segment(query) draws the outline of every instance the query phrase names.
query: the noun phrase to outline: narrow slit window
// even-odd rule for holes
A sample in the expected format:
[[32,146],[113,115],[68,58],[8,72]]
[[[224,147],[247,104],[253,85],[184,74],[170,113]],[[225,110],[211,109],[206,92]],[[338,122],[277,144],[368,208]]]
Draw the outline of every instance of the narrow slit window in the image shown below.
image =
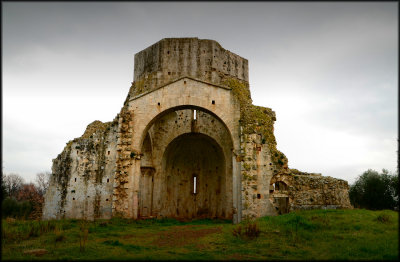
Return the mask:
[[197,112],[195,109],[193,112],[193,117],[195,121],[197,118]]
[[195,175],[193,178],[193,193],[196,194],[197,193],[196,188],[196,182],[197,178]]
[[109,179],[107,179],[107,184],[109,181]]
[[76,177],[75,179],[75,183],[77,181]]
[[110,155],[110,151],[108,151],[108,155]]

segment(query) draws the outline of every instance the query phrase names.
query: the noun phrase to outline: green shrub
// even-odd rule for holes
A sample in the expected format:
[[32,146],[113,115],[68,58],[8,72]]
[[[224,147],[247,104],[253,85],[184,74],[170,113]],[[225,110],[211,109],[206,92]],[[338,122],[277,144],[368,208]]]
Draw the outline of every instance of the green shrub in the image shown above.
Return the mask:
[[25,219],[29,217],[29,216],[33,210],[32,204],[28,201],[18,202],[17,200],[8,197],[2,201],[2,218],[10,217],[17,218]]
[[376,171],[370,169],[359,176],[354,184],[350,186],[349,195],[351,203],[354,207],[359,208],[364,208],[373,210],[392,209],[398,209],[399,202],[398,181],[398,175],[394,175],[390,174],[387,170],[383,169],[381,174]]
[[257,238],[259,236],[260,232],[260,230],[258,224],[255,222],[249,222],[251,223],[247,223],[244,228],[244,232],[245,236],[249,237],[250,238]]
[[99,223],[99,226],[102,227],[107,227],[108,223],[107,221],[103,221]]
[[39,224],[35,221],[29,221],[31,222],[27,225],[29,225],[29,229],[28,238],[33,237],[38,237],[41,233],[41,229]]
[[58,242],[60,242],[64,241],[66,237],[65,238],[64,232],[62,228],[63,227],[57,226],[56,226],[54,230],[54,242],[55,246]]
[[117,240],[107,240],[102,243],[104,244],[114,246],[120,246],[124,245]]
[[390,221],[390,217],[386,214],[381,214],[375,219],[378,221],[382,223],[389,223]]
[[235,227],[232,232],[233,236],[237,237],[241,237],[242,235],[242,227],[243,226],[239,225]]
[[243,238],[244,237],[250,239],[257,238],[260,234],[261,231],[260,230],[258,225],[256,221],[245,220],[243,225],[241,224],[237,225],[233,230],[232,233],[235,237],[239,237]]

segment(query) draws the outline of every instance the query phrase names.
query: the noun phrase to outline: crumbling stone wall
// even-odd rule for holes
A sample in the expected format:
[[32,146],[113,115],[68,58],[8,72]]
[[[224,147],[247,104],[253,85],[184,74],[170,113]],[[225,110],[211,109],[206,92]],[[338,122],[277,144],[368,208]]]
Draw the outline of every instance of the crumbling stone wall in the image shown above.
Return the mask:
[[45,204],[43,215],[45,219],[54,218],[111,218],[112,213],[111,208],[116,157],[117,125],[116,121],[105,123],[98,121],[93,121],[86,129],[84,134],[80,137],[68,142],[64,150],[53,162],[52,174],[49,189],[45,197]]
[[[242,177],[242,217],[258,217],[266,215],[275,215],[300,209],[323,208],[351,208],[348,193],[348,186],[346,181],[329,177],[301,172],[297,170],[288,168],[288,158],[278,150],[274,132],[273,124],[276,119],[275,112],[268,108],[253,105],[248,83],[234,78],[227,78],[223,83],[231,89],[240,102],[241,144],[241,153],[240,158],[242,165],[241,173]],[[284,190],[277,191],[271,190],[272,184],[276,182],[281,177],[288,187]]]
[[126,108],[128,107],[123,107],[119,115],[118,122],[117,144],[116,151],[117,151],[116,158],[116,167],[114,175],[114,181],[113,200],[112,207],[114,215],[124,216],[122,215],[128,212],[128,201],[129,194],[128,189],[125,185],[129,182],[129,171],[132,167],[132,159],[140,159],[140,155],[136,152],[131,149],[131,142],[133,130],[133,125],[132,121],[133,113]]
[[285,155],[277,149],[277,145],[274,133],[273,123],[276,119],[275,112],[268,108],[253,105],[248,83],[236,78],[225,78],[223,84],[229,87],[237,98],[240,104],[241,146],[241,150],[239,158],[242,166],[241,171],[241,177],[242,181],[241,185],[242,213],[242,217],[258,217],[266,215],[274,215],[277,214],[269,200],[269,182],[274,174],[287,173],[288,167],[288,161]]
[[[330,177],[325,177],[320,174],[301,172],[295,169],[291,169],[288,174],[279,174],[273,177],[270,182],[270,202],[274,205],[275,210],[279,210],[279,204],[276,200],[277,197],[288,197],[288,211],[311,209],[327,209],[348,208],[352,208],[350,203],[348,191],[349,187],[347,181]],[[283,182],[285,186],[284,186],[283,190],[274,190],[274,184],[278,183]]]
[[[168,38],[160,41],[135,55],[134,79],[121,111],[112,122],[103,123],[99,121],[92,122],[81,137],[68,142],[62,153],[53,160],[52,175],[49,188],[46,194],[43,218],[109,218],[113,216],[123,216],[128,218],[171,216],[191,218],[200,217],[216,217],[233,218],[235,223],[246,217],[256,217],[279,214],[299,209],[320,208],[351,208],[348,196],[348,186],[346,181],[302,172],[288,168],[288,158],[277,147],[273,126],[276,119],[275,112],[269,108],[253,105],[248,80],[248,61],[241,57],[221,47],[216,41],[193,38]],[[199,189],[207,193],[198,195],[200,200],[193,194],[186,196],[176,191],[178,187],[185,191],[190,183],[188,178],[175,169],[174,163],[189,174],[191,164],[184,161],[192,161],[202,175]],[[214,159],[208,159],[206,151],[215,151]],[[197,151],[195,158],[184,157]],[[195,109],[198,113],[197,119],[192,118]],[[169,190],[176,193],[163,194]],[[180,202],[176,197],[186,199]],[[190,146],[196,147],[192,152]]]
[[241,190],[242,206],[242,217],[257,217],[274,214],[274,210],[269,200],[269,182],[273,174],[270,151],[267,145],[262,143],[261,135],[257,134],[244,134],[242,138],[242,148],[243,150],[241,159],[242,161],[242,186]]
[[67,144],[62,153],[58,155],[56,159],[53,160],[52,175],[49,179],[49,186],[46,192],[44,205],[43,210],[43,219],[59,218],[63,218],[65,213],[64,207],[66,202],[66,198],[68,191],[68,185],[70,180],[71,174],[71,164],[72,160],[70,155],[71,153],[71,147]]

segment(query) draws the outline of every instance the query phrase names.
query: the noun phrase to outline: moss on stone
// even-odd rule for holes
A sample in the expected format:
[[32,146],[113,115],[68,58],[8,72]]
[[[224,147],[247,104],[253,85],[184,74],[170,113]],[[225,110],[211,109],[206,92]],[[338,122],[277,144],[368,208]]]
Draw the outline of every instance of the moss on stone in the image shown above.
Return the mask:
[[61,195],[60,206],[60,211],[62,211],[64,207],[66,199],[66,196],[68,192],[68,186],[71,175],[71,167],[72,159],[70,155],[71,153],[71,146],[66,146],[61,154],[58,155],[56,159],[53,160],[53,173],[57,184],[60,185],[61,189],[60,191]]
[[80,138],[84,139],[87,138],[91,138],[89,137],[93,135],[93,133],[98,133],[106,131],[111,125],[111,122],[108,122],[104,123],[98,120],[96,120],[94,121],[88,125],[84,133]]
[[242,163],[244,164],[242,165],[245,170],[248,171],[250,170],[250,165],[246,163]]
[[243,128],[243,134],[257,134],[261,135],[262,144],[267,144],[267,145],[272,157],[272,161],[277,168],[281,170],[287,166],[288,161],[285,155],[276,148],[277,144],[275,138],[273,125],[276,118],[275,113],[272,109],[253,105],[252,102],[249,86],[247,82],[233,78],[227,78],[221,83],[230,88],[235,96],[238,100],[240,105],[240,123]]
[[296,169],[289,169],[289,174],[299,176],[321,176],[321,174],[317,173],[311,173],[300,171]]
[[252,176],[245,171],[243,171],[242,174],[244,180],[251,180],[252,178]]
[[84,164],[84,171],[83,175],[84,181],[87,184],[92,174],[95,174],[95,183],[101,183],[103,177],[105,173],[105,150],[107,146],[106,138],[111,131],[111,127],[117,123],[117,118],[112,121],[106,122],[104,123],[98,120],[94,121],[88,125],[83,135],[68,142],[63,152],[66,151],[70,151],[73,143],[77,144],[74,149],[79,149],[85,155],[87,159],[94,159],[97,163],[97,168],[89,162]]
[[105,173],[105,152],[106,144],[103,137],[105,136],[102,136],[102,137],[99,144],[98,150],[96,150],[97,155],[96,158],[98,162],[98,166],[96,170],[96,183],[101,183]]
[[122,214],[126,212],[124,205],[124,202],[128,196],[128,194],[124,186],[124,184],[128,182],[128,172],[129,168],[132,163],[125,165],[124,162],[127,158],[131,158],[131,153],[137,154],[137,152],[134,152],[128,143],[125,143],[124,140],[128,140],[132,139],[131,134],[129,131],[129,122],[132,117],[132,113],[125,105],[121,110],[119,115],[119,121],[121,121],[118,132],[120,133],[120,137],[119,142],[117,146],[121,150],[117,150],[116,169],[114,179],[116,182],[116,186],[114,189],[114,194],[115,198],[113,199],[115,207],[114,206],[113,214],[121,213]]
[[69,140],[71,141],[67,142],[66,147],[69,148],[72,146],[73,140]]
[[94,203],[94,217],[95,219],[100,217],[101,214],[100,213],[101,194],[99,190],[96,190],[96,193]]
[[157,72],[154,72],[147,74],[140,77],[137,81],[133,82],[128,93],[126,100],[125,99],[124,105],[127,105],[129,99],[136,96],[156,88],[158,78],[157,77]]

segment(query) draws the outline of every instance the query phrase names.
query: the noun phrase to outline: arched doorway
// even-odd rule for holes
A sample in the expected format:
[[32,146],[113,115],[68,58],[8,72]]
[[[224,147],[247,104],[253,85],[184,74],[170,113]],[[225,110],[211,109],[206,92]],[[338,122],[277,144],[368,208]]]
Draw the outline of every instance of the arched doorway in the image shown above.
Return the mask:
[[212,139],[206,135],[195,133],[188,133],[180,136],[173,140],[168,146],[163,156],[162,175],[164,182],[164,187],[162,201],[162,216],[183,218],[226,218],[225,187],[225,162],[223,153],[221,147]]
[[272,181],[271,179],[270,190],[270,198],[271,202],[275,208],[275,209],[278,215],[288,213],[290,208],[289,205],[288,187],[286,183],[282,181],[275,181],[273,184],[274,178]]
[[233,169],[232,164],[233,155],[232,151],[233,145],[230,134],[225,125],[215,116],[205,111],[188,108],[180,108],[174,111],[169,111],[155,119],[147,130],[147,133],[143,142],[141,152],[141,173],[139,185],[139,217],[172,217],[185,219],[200,218],[217,218],[232,219],[233,211]]

